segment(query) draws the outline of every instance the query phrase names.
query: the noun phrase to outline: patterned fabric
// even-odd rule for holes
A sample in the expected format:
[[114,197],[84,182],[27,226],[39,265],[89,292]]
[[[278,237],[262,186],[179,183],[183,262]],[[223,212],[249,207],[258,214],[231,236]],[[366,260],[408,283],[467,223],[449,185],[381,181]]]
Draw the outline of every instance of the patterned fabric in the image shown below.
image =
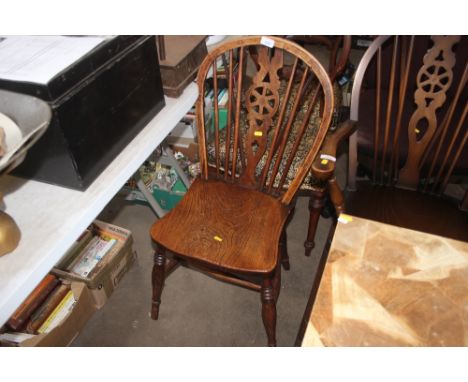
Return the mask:
[[[292,162],[286,179],[283,188],[287,189],[291,183],[295,176],[314,140],[321,121],[320,112],[320,103],[317,102],[314,110],[311,115],[308,125],[298,147],[297,152]],[[312,97],[310,95],[297,113],[297,116],[291,128],[289,138],[286,144],[285,151],[274,182],[274,187],[278,186],[284,168],[292,150],[296,136],[301,126],[309,108],[310,101]],[[273,120],[272,127],[268,134],[268,148],[259,163],[256,169],[256,175],[260,176],[268,158],[269,148],[276,129],[279,111]],[[219,147],[220,167],[224,169],[226,146],[226,129],[222,129],[219,133]],[[239,135],[242,140],[242,146],[244,146],[246,132],[249,128],[245,109],[241,109],[241,114],[239,126]],[[313,177],[310,171],[305,178],[300,188],[302,190],[311,190],[321,185],[321,182]],[[208,160],[210,164],[215,164],[215,153],[214,134],[212,131],[208,138]],[[292,90],[287,107],[286,115],[284,119],[286,121],[291,111],[297,91],[298,85],[295,85]],[[336,106],[341,104],[341,89],[335,84],[334,89]],[[283,81],[279,91],[281,99],[285,92],[287,84]],[[240,172],[241,166],[240,157],[238,153],[237,166],[237,172]],[[231,154],[233,150],[233,132],[231,132],[230,147]],[[273,168],[277,156],[276,154],[269,169]],[[232,160],[232,153],[229,158]],[[230,162],[229,167],[233,166]],[[268,180],[271,174],[271,169],[269,175]]]

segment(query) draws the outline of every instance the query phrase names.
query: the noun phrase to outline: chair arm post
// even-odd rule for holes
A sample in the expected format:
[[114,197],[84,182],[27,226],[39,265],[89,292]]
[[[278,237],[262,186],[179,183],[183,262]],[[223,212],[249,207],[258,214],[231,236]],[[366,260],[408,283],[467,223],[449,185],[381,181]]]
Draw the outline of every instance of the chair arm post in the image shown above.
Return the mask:
[[343,140],[348,138],[356,129],[356,121],[347,120],[341,124],[334,132],[326,137],[319,155],[314,161],[311,170],[314,177],[320,180],[327,181],[333,176],[335,168],[335,162],[332,160],[323,160],[322,156],[324,155],[336,159],[336,155],[338,146]]
[[345,202],[343,193],[341,189],[336,180],[336,178],[334,175],[328,179],[328,188],[330,196],[330,198],[335,208],[336,212],[338,216],[342,213],[345,212]]
[[328,159],[324,160],[323,155],[329,158],[336,158],[336,154],[338,149],[338,145],[345,139],[349,137],[356,129],[356,122],[349,120],[344,122],[331,134],[326,137],[319,156],[315,160],[312,166],[311,171],[314,177],[322,181],[326,181],[328,185],[328,189],[331,200],[336,210],[337,214],[344,212],[344,198],[343,193],[336,180],[334,172],[335,170],[335,161]]

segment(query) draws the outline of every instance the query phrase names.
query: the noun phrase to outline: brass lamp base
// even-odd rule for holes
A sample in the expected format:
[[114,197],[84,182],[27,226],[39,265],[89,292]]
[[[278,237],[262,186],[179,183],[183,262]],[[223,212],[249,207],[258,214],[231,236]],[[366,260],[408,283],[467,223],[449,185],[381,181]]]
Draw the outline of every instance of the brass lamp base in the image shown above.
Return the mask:
[[0,257],[11,252],[17,247],[21,237],[21,233],[17,225],[13,219],[9,215],[2,211],[0,211]]

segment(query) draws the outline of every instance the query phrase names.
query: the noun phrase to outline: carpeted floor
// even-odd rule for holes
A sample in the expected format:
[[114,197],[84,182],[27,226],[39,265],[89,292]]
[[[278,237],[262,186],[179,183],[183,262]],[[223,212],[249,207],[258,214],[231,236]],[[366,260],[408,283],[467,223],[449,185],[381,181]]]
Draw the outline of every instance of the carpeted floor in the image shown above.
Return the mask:
[[[163,293],[159,321],[152,321],[148,315],[151,298],[151,271],[153,258],[148,229],[155,218],[150,209],[139,205],[119,207],[120,201],[114,200],[102,214],[101,218],[131,230],[134,236],[136,249],[139,257],[137,262],[121,282],[105,306],[94,315],[78,338],[74,341],[74,346],[262,346],[267,343],[261,318],[260,294],[249,290],[218,281],[196,271],[182,267],[177,268],[167,279]],[[329,222],[325,221],[321,222],[316,248],[309,259],[304,256],[302,244],[304,239],[307,225],[307,198],[300,198],[296,214],[288,229],[289,240],[288,245],[291,261],[291,268],[289,272],[283,271],[282,289],[278,303],[278,321],[277,325],[278,345],[283,346],[292,346],[294,342],[307,299]],[[112,216],[118,208],[118,214]]]

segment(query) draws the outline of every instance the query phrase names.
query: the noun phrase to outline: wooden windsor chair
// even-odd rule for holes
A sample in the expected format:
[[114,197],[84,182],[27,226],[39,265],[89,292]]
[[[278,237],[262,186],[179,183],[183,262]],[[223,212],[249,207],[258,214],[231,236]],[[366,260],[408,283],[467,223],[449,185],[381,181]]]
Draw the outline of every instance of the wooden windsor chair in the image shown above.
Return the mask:
[[[285,229],[295,195],[320,150],[331,121],[333,106],[333,89],[326,71],[310,53],[292,42],[276,37],[249,37],[227,42],[213,50],[202,63],[197,80],[200,92],[196,107],[201,176],[196,179],[181,202],[163,218],[155,222],[151,229],[151,235],[156,247],[152,277],[153,291],[151,318],[158,319],[165,274],[166,249],[184,264],[190,265],[216,278],[258,291],[261,295],[263,321],[270,346],[276,345],[276,302],[279,296],[281,280],[281,264],[290,267],[285,248]],[[227,84],[227,125],[220,130],[218,97],[214,97],[212,124],[208,117],[205,95],[207,84],[212,83],[215,95],[222,80]],[[314,108],[299,107],[304,103],[313,105],[315,96],[307,97],[302,91],[309,76],[315,76],[321,85],[323,97],[323,112],[319,125],[309,123]],[[292,74],[287,81],[281,81],[278,74],[286,59],[294,60]],[[248,63],[249,45],[258,47],[259,70]],[[294,157],[300,149],[308,151],[299,167],[290,168]],[[287,189],[282,188],[290,171],[294,173],[293,180]],[[245,84],[248,69],[255,71],[250,84]],[[314,140],[305,142],[306,131],[313,129]],[[224,60],[228,62],[224,74],[219,63]],[[215,150],[214,160],[207,154],[208,149]],[[299,84],[295,84],[296,72],[300,75]],[[285,156],[287,144],[293,146]]]
[[[468,91],[466,85],[468,77],[468,36],[380,36],[373,42],[364,55],[356,72],[352,94],[351,109],[351,119],[358,122],[358,131],[350,140],[350,163],[348,179],[347,211],[352,214],[391,224],[461,240],[468,241],[468,195],[467,189],[468,161],[468,127],[466,121]],[[456,192],[448,196],[447,187],[450,183]],[[358,165],[361,178],[357,178]]]

